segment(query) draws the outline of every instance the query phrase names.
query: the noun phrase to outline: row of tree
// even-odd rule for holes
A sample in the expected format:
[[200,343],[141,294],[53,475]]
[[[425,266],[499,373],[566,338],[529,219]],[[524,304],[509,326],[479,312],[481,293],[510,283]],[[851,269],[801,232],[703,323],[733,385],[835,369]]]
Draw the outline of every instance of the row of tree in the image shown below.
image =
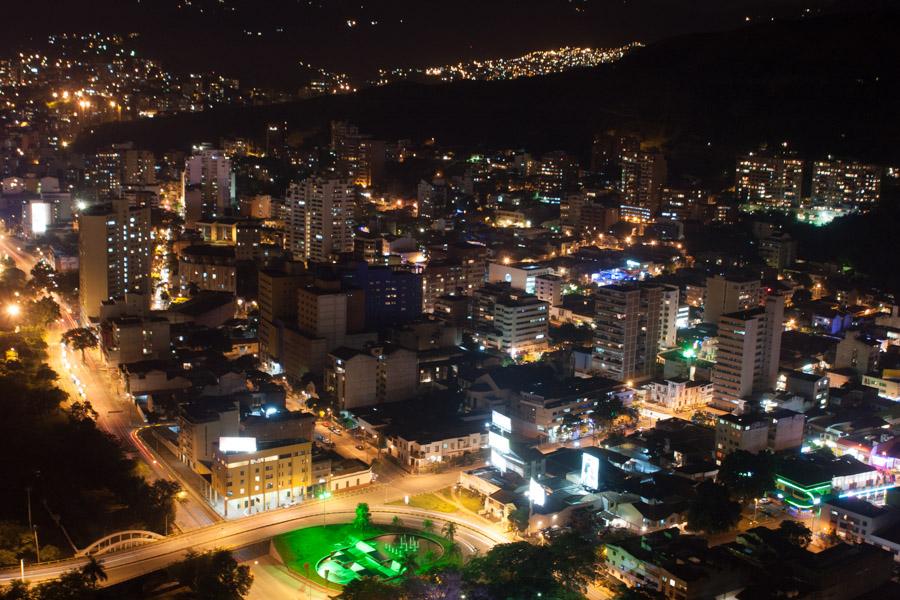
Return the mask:
[[[204,553],[189,552],[185,559],[167,569],[167,576],[180,586],[177,597],[187,600],[239,600],[245,597],[252,585],[253,577],[246,565],[240,565],[228,550],[216,550]],[[139,597],[117,588],[101,589],[100,584],[109,579],[101,561],[89,556],[89,561],[81,568],[64,574],[58,579],[34,586],[18,580],[0,590],[0,600],[126,600],[130,597]]]

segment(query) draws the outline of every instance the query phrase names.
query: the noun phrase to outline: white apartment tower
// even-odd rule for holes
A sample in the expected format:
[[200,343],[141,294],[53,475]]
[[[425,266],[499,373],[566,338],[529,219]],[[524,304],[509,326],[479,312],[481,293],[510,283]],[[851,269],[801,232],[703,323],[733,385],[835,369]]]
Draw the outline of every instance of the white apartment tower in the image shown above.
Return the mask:
[[352,217],[355,204],[355,191],[353,181],[347,178],[315,176],[298,183],[291,184],[287,192],[288,218],[287,240],[289,249],[296,260],[306,260],[316,262],[330,262],[341,253],[353,251]]
[[652,375],[659,348],[659,330],[663,287],[649,284],[629,285],[611,285],[600,287],[595,294],[595,350],[593,364],[599,375],[621,382],[647,379]]
[[718,323],[720,316],[724,314],[754,308],[760,304],[760,278],[737,276],[720,276],[707,277],[704,301],[704,323]]
[[713,394],[715,403],[723,408],[740,408],[747,397],[755,393],[773,390],[777,379],[784,312],[784,296],[767,296],[765,305],[747,310],[724,314],[719,318],[717,360],[712,372]]
[[235,205],[235,184],[231,161],[221,150],[202,148],[186,159],[182,180],[186,224],[192,224],[202,219],[211,219],[224,216],[227,209]]
[[678,287],[670,285],[664,285],[661,295],[660,310],[659,345],[660,349],[674,348],[677,344],[677,325],[679,310],[679,301],[680,295]]
[[99,316],[101,302],[120,296],[127,292],[149,291],[152,245],[149,207],[131,207],[126,199],[116,199],[111,204],[94,206],[82,212],[79,217],[79,281],[81,318],[84,322]]

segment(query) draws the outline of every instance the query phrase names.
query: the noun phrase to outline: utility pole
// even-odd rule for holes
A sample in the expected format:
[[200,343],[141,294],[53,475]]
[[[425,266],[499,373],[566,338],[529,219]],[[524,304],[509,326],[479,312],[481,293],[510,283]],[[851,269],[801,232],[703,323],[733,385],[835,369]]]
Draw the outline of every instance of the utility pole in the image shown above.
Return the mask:
[[36,527],[33,523],[32,519],[31,496],[31,486],[26,487],[27,503],[27,510],[29,527],[33,533],[35,546],[35,550],[37,562],[40,562],[40,553],[38,536]]

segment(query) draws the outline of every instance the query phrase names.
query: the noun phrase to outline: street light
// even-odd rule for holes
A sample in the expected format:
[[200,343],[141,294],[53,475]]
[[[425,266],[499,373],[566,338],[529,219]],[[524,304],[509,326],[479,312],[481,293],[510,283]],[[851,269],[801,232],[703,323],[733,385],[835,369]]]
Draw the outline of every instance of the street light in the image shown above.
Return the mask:
[[17,304],[9,304],[6,308],[6,312],[9,316],[14,317],[18,317],[21,313],[21,307]]
[[[326,516],[326,506],[325,501],[333,495],[326,489],[319,492],[319,497],[322,502],[322,511],[323,519],[322,523],[323,527],[325,526]],[[324,479],[320,479],[320,483],[325,483]]]

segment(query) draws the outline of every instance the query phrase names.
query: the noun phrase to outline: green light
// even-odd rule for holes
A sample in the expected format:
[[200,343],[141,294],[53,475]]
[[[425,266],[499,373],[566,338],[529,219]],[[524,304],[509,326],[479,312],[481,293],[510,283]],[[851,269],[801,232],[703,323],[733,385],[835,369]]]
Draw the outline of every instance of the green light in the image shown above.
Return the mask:
[[685,358],[689,359],[694,358],[696,357],[696,353],[694,349],[689,347],[682,350],[682,356]]
[[781,484],[803,492],[808,493],[811,491],[819,490],[823,489],[830,490],[831,486],[831,482],[826,482],[807,487],[803,487],[790,481],[777,476],[776,481]]

